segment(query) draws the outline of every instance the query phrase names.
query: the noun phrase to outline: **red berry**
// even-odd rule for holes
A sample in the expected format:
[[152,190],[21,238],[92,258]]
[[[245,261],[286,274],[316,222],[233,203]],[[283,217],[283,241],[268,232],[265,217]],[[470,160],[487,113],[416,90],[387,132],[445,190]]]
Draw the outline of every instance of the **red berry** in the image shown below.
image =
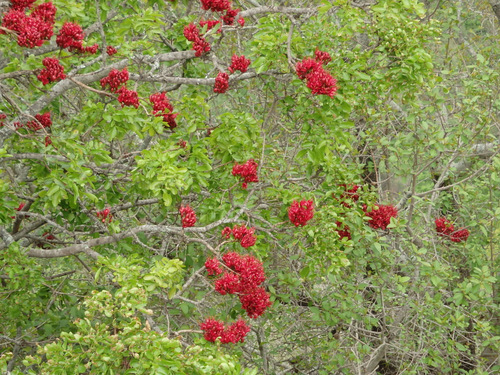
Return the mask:
[[60,65],[59,60],[55,58],[51,58],[47,57],[41,63],[46,67],[41,70],[37,77],[41,82],[45,85],[49,83],[64,79],[66,76],[64,73],[64,66]]
[[232,63],[228,70],[232,73],[237,70],[241,71],[243,73],[247,71],[248,67],[250,64],[250,60],[248,59],[243,55],[241,56],[233,55],[232,58]]
[[196,215],[194,211],[189,205],[183,206],[181,204],[181,208],[179,210],[181,216],[182,224],[183,228],[189,227],[193,227],[195,224],[197,220]]
[[314,211],[313,204],[312,200],[302,200],[301,202],[293,201],[293,202],[289,209],[288,214],[290,221],[296,226],[305,226],[307,222],[312,219],[314,215]]
[[77,23],[65,22],[56,38],[57,45],[62,48],[67,48],[71,50],[82,50],[83,46],[82,45],[84,37],[83,29]]
[[107,46],[106,51],[109,56],[115,55],[117,52],[116,48],[115,48],[112,46]]

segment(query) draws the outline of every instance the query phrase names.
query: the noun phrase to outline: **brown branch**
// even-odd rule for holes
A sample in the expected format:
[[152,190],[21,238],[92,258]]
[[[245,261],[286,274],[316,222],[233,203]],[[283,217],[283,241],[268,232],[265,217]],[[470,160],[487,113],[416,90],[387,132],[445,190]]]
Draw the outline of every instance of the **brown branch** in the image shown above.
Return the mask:
[[189,232],[196,233],[205,233],[220,225],[232,223],[238,220],[244,209],[241,209],[233,218],[227,219],[222,219],[203,227],[193,227],[187,228],[159,225],[144,225],[133,228],[121,233],[89,240],[85,242],[57,249],[30,249],[27,253],[28,256],[38,258],[53,258],[64,257],[84,252],[93,257],[96,258],[100,255],[89,248],[92,247],[115,243],[126,238],[131,237],[136,234],[141,232],[148,233],[162,233],[178,235],[182,236]]
[[243,11],[238,14],[242,17],[247,17],[260,14],[279,13],[301,15],[312,15],[317,12],[317,8],[298,8],[279,6],[262,6]]
[[0,74],[0,80],[18,77],[18,76],[29,75],[33,74],[35,72],[32,70],[20,70],[22,71],[17,71],[13,72],[5,73]]

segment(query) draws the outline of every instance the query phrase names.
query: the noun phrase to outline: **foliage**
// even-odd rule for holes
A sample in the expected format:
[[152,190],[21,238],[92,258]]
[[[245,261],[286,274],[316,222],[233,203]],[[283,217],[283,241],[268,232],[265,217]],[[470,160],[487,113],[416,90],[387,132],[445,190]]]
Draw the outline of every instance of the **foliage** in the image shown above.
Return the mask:
[[[221,374],[332,374],[494,374],[500,370],[499,248],[499,129],[500,91],[498,23],[488,1],[388,0],[359,2],[342,0],[316,1],[241,1],[102,1],[54,0],[55,17],[44,0],[0,2],[0,275],[0,371],[15,374]],[[245,267],[232,265],[230,257],[248,260]],[[10,11],[11,2],[21,10]]]

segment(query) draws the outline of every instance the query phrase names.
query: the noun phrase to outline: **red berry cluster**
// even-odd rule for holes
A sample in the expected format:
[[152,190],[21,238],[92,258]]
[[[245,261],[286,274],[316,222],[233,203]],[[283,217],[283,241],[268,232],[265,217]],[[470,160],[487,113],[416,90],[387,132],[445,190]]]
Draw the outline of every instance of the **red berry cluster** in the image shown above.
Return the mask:
[[[150,96],[150,101],[153,105],[153,114],[158,117],[163,117],[163,121],[168,124],[169,128],[174,129],[177,125],[175,119],[178,115],[177,113],[173,114],[173,107],[170,103],[164,92],[159,93],[155,93]],[[168,112],[164,111],[168,110]]]
[[107,208],[105,209],[97,212],[96,215],[104,224],[107,220],[110,223],[112,220],[112,215],[109,208]]
[[248,161],[241,165],[237,163],[233,166],[232,172],[233,176],[240,176],[243,180],[242,187],[246,190],[248,182],[258,182],[257,170],[258,164],[252,159],[248,160]]
[[245,23],[245,19],[240,17],[237,22],[239,23],[241,27],[244,27]]
[[234,21],[239,12],[239,9],[229,9],[225,12],[227,13],[221,17],[225,25],[233,25],[234,23]]
[[[209,20],[205,21],[201,20],[199,22],[200,27],[203,29],[203,28],[206,24],[206,30],[208,31],[215,27],[217,25],[221,23],[221,21],[217,20]],[[217,31],[217,33],[221,33],[223,31],[219,28]]]
[[84,52],[92,54],[96,54],[96,51],[97,53],[99,47],[98,44],[95,44],[92,46],[82,48],[79,52]]
[[140,107],[139,106],[139,102],[138,93],[135,91],[127,89],[126,86],[124,86],[117,90],[117,92],[119,95],[117,99],[120,103],[122,107],[127,106],[132,106],[136,108]]
[[454,242],[460,243],[461,242],[465,242],[468,238],[470,234],[468,230],[466,228],[462,228],[458,230],[451,234],[451,241]]
[[184,149],[187,147],[187,143],[186,141],[181,139],[181,141],[180,139],[178,143],[176,144],[180,145],[178,146]]
[[64,79],[66,76],[64,73],[64,68],[59,62],[58,58],[50,58],[48,57],[43,59],[42,64],[45,66],[36,77],[45,85],[49,83]]
[[[26,204],[23,202],[21,202],[18,207],[17,209],[16,207],[16,211],[18,211],[18,212],[22,210]],[[15,216],[11,216],[11,219],[15,219]]]
[[223,273],[222,269],[220,269],[220,263],[218,259],[216,258],[210,258],[206,260],[205,265],[207,271],[209,276],[219,275],[219,274]]
[[0,127],[3,127],[4,125],[4,124],[1,120],[5,120],[7,116],[4,114],[2,114],[0,113]]
[[351,236],[350,227],[343,223],[339,221],[337,221],[336,224],[337,228],[336,230],[340,238],[341,239],[346,238],[349,240],[351,240]]
[[[340,184],[339,186],[343,188],[344,192],[340,195],[340,199],[333,195],[333,198],[341,202],[339,203],[347,208],[351,208],[351,203],[358,201],[360,196],[358,191],[361,186],[354,184]],[[350,227],[342,221],[336,221],[336,227],[337,227],[336,231],[341,239],[346,238],[350,241],[352,239]]]
[[[244,309],[249,317],[254,319],[262,315],[271,304],[268,293],[260,285],[266,280],[263,268],[262,263],[252,256],[248,255],[242,256],[235,252],[231,252],[223,255],[222,259],[225,265],[230,271],[224,272],[223,276],[215,281],[215,290],[222,295],[231,294],[237,294]],[[223,272],[219,266],[220,263],[215,259],[207,259],[205,265],[209,275],[218,275]]]
[[46,243],[45,241],[51,241],[56,240],[56,237],[52,234],[49,232],[44,232],[42,236],[42,239],[43,237],[44,241],[36,241],[35,244],[36,246],[41,248],[46,249],[51,247],[51,245]]
[[119,87],[124,84],[129,80],[129,74],[127,68],[125,68],[121,71],[116,69],[112,69],[108,75],[108,76],[100,80],[101,88],[105,88],[108,84],[111,92],[117,92]]
[[53,4],[52,2],[46,2],[48,3],[43,3],[39,5],[32,11],[31,16],[39,19],[44,21],[45,22],[53,25],[55,21],[55,17],[57,10],[57,9]]
[[232,9],[231,1],[227,0],[200,0],[202,4],[202,8],[205,10],[209,10],[213,12],[226,12],[221,18],[226,25],[232,25],[236,16],[239,12],[239,9]]
[[315,53],[315,57],[316,61],[320,62],[325,65],[332,61],[330,54],[327,52],[321,51],[318,49],[316,49]]
[[232,63],[230,67],[227,69],[232,73],[233,73],[238,70],[244,73],[247,71],[248,67],[250,64],[250,60],[245,57],[244,55],[238,57],[235,53],[232,57]]
[[333,97],[337,90],[337,81],[328,72],[324,70],[323,65],[329,62],[332,59],[328,53],[316,50],[315,55],[316,59],[306,58],[302,61],[296,64],[296,71],[298,76],[301,80],[306,79],[308,89],[309,87],[314,95],[326,95]]
[[225,93],[227,90],[229,86],[229,76],[228,74],[223,72],[219,72],[215,80],[215,85],[213,91],[216,93]]
[[454,225],[444,217],[440,217],[442,218],[435,219],[436,233],[437,231],[438,235],[445,236],[450,236],[451,234],[454,230]]
[[211,48],[209,43],[201,36],[198,28],[195,24],[191,23],[184,28],[184,35],[188,41],[193,42],[193,48],[195,51],[195,56],[197,57],[201,56],[204,52],[209,52]]
[[292,204],[289,209],[288,214],[290,220],[296,227],[300,225],[301,226],[305,226],[307,222],[313,218],[314,214],[313,201],[311,200],[302,200],[300,203],[294,200]]
[[52,144],[52,142],[51,137],[47,135],[44,140],[45,147],[47,147]]
[[56,38],[56,42],[58,46],[64,49],[67,48],[71,50],[75,50],[79,51],[83,49],[83,43],[84,35],[83,30],[80,25],[70,22],[65,22]]
[[[32,6],[33,1],[16,1],[9,11],[4,14],[1,26],[16,33],[18,45],[23,47],[32,48],[42,45],[45,40],[49,40],[53,34],[53,29],[55,18],[56,9],[51,2],[45,3],[38,6],[32,11],[30,15],[25,14],[25,9]],[[5,34],[5,31],[0,30],[0,34]]]
[[10,0],[12,4],[11,9],[22,11],[23,11],[27,8],[31,8],[33,4],[36,0]]
[[458,242],[456,243],[464,242],[469,238],[470,232],[465,228],[460,228],[459,230],[455,231],[453,224],[445,218],[442,217],[435,220],[436,232],[441,236],[445,236],[449,238],[453,242]]
[[21,124],[20,122],[13,123],[17,130],[18,129],[25,127],[33,131],[36,131],[41,129],[50,127],[52,124],[51,118],[51,114],[52,113],[48,112],[44,114],[38,114],[34,116],[35,120],[30,121],[25,124]]
[[228,0],[200,0],[202,4],[202,8],[205,10],[210,10],[214,12],[221,12],[227,10],[231,8],[231,2]]
[[360,185],[352,184],[350,185],[342,184],[339,186],[344,187],[345,191],[341,196],[342,203],[347,207],[351,207],[346,203],[345,204],[344,199],[348,198],[355,202],[357,202],[358,201],[360,196],[359,195],[358,191],[361,186]]
[[98,49],[98,44],[94,44],[93,46],[83,47],[84,32],[81,26],[75,23],[65,22],[59,33],[56,38],[56,42],[59,47],[63,49],[66,48],[71,51],[75,51],[81,53],[86,53],[95,54]]
[[106,53],[110,56],[112,56],[116,54],[117,52],[116,48],[115,48],[112,46],[107,46],[106,51]]
[[247,248],[253,246],[256,242],[256,236],[254,235],[255,229],[254,227],[248,229],[243,223],[241,226],[235,225],[232,229],[229,227],[225,227],[222,231],[221,235],[227,239],[229,239],[232,234],[234,239],[241,242],[240,243],[242,247]]
[[195,224],[197,220],[196,215],[194,211],[189,205],[183,206],[181,205],[179,212],[181,216],[182,223],[182,227],[184,228],[189,227],[193,227]]
[[211,342],[215,342],[219,337],[222,344],[231,343],[243,342],[246,335],[250,330],[245,321],[241,319],[226,328],[224,326],[223,322],[213,319],[207,318],[204,322],[200,324],[200,328],[204,331],[204,337],[207,341]]
[[375,204],[375,209],[367,213],[367,206],[363,204],[363,209],[367,217],[371,218],[368,224],[375,229],[381,229],[385,230],[390,223],[391,217],[397,217],[398,211],[394,206],[390,205],[383,205]]

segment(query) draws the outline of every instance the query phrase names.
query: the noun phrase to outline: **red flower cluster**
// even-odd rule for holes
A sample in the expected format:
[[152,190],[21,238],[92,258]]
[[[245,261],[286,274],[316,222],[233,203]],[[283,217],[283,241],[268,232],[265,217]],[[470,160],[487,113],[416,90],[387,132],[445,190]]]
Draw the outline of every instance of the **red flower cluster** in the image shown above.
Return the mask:
[[[42,45],[45,40],[49,40],[53,34],[53,27],[55,20],[56,9],[51,2],[45,3],[38,6],[28,16],[24,12],[25,8],[31,8],[33,1],[14,1],[12,8],[4,15],[1,26],[17,33],[17,42],[19,46],[31,48]],[[0,34],[5,34],[5,31],[0,30]]]
[[305,226],[307,222],[313,218],[314,214],[313,201],[311,200],[302,200],[300,203],[294,200],[292,204],[289,209],[288,214],[290,221],[296,226]]
[[309,87],[314,95],[326,95],[333,97],[337,90],[337,81],[327,72],[323,69],[323,64],[329,62],[331,58],[328,53],[316,50],[315,55],[317,59],[307,58],[296,64],[296,71],[298,76],[301,80],[306,79],[308,89]]
[[[350,184],[352,185],[348,186],[345,184],[341,184],[340,186],[345,188],[345,192],[341,195],[341,199],[349,198],[356,203],[359,199],[359,193],[357,193],[358,190],[361,186],[354,184]],[[350,187],[349,189],[347,188]]]
[[183,206],[181,205],[179,212],[181,216],[182,223],[182,227],[184,228],[189,227],[193,227],[195,224],[197,220],[196,215],[194,211],[189,205]]
[[209,10],[213,12],[225,12],[225,14],[221,17],[225,25],[232,25],[236,16],[239,12],[239,9],[232,9],[230,0],[200,0],[204,10]]
[[[207,28],[207,31],[211,30],[213,28],[217,25],[221,23],[221,21],[217,20],[210,20],[204,21],[202,20],[198,22],[200,23],[199,24],[202,29],[206,24]],[[217,33],[221,33],[222,30],[219,28],[217,31]]]
[[210,342],[215,342],[217,338],[221,337],[223,332],[224,332],[224,326],[223,322],[214,319],[208,318],[204,321],[204,322],[200,324],[200,328],[204,331],[204,339]]
[[129,74],[127,68],[124,68],[121,72],[116,69],[112,69],[108,75],[108,76],[100,80],[101,88],[105,88],[108,84],[111,92],[117,92],[120,85],[125,84],[129,79]]
[[461,242],[465,242],[468,238],[470,234],[468,230],[466,228],[462,228],[451,234],[451,241],[454,242],[460,243]]
[[158,112],[162,112],[166,110],[167,109],[171,112],[173,111],[173,107],[166,96],[165,92],[160,92],[162,93],[157,93],[150,95],[150,101],[153,105],[153,114],[157,114]]
[[[231,294],[238,294],[243,308],[251,319],[262,315],[271,304],[268,293],[260,286],[265,280],[265,276],[262,263],[250,255],[241,256],[237,253],[231,252],[223,255],[222,259],[224,263],[231,271],[223,273],[225,274],[215,282],[215,290],[222,295]],[[219,266],[219,261],[215,259],[207,259],[205,265],[209,275],[220,275],[222,271]]]
[[67,48],[71,51],[75,51],[81,53],[86,53],[95,54],[98,49],[98,44],[94,44],[93,46],[83,47],[84,32],[81,26],[75,23],[65,22],[62,27],[57,36],[56,41],[57,45],[62,49]]
[[223,272],[220,268],[219,266],[220,264],[219,260],[216,258],[210,258],[206,260],[205,265],[206,268],[209,276],[218,275],[222,273]]
[[398,212],[396,208],[391,205],[380,205],[376,204],[375,207],[378,208],[371,211],[367,213],[367,206],[363,204],[363,209],[366,216],[371,218],[369,224],[372,228],[377,229],[387,229],[387,227],[390,223],[390,217],[397,217]]
[[349,226],[348,226],[343,223],[339,221],[337,221],[336,224],[337,228],[336,230],[340,238],[341,239],[346,238],[349,240],[351,240],[351,234]]
[[215,83],[213,91],[216,93],[225,93],[227,90],[229,86],[229,76],[227,73],[219,72],[215,80]]
[[[170,103],[164,92],[160,93],[156,93],[151,95],[149,99],[153,106],[153,114],[158,117],[162,116],[164,122],[168,123],[169,127],[173,129],[178,126],[175,119],[178,115],[173,113],[173,107]],[[165,112],[166,109],[169,112]]]
[[42,115],[40,114],[35,115],[35,120],[30,121],[25,124],[24,125],[18,122],[14,123],[14,126],[18,129],[24,127],[24,126],[33,131],[41,130],[39,129],[50,127],[52,124],[50,111]]
[[232,63],[230,67],[227,69],[232,73],[233,73],[237,70],[242,71],[240,72],[244,73],[247,71],[248,67],[250,64],[250,60],[245,57],[244,55],[238,57],[235,53],[232,57]]
[[240,241],[241,246],[245,248],[252,247],[256,242],[256,236],[254,235],[255,229],[254,227],[250,228],[246,228],[246,227],[243,223],[241,226],[235,225],[232,230],[230,227],[225,227],[222,231],[222,236],[229,239],[232,233],[234,239]]
[[247,187],[247,183],[252,182],[258,182],[257,169],[258,165],[252,158],[240,166],[237,162],[233,167],[232,172],[233,176],[240,176],[243,180],[242,186],[245,190]]
[[75,50],[80,51],[83,49],[83,43],[84,35],[83,30],[79,24],[69,22],[65,22],[62,27],[57,36],[56,41],[57,45],[62,48],[67,48],[71,50]]
[[470,232],[465,228],[460,228],[459,230],[455,231],[453,224],[445,218],[442,217],[435,220],[436,232],[441,236],[445,236],[449,238],[453,242],[458,242],[456,243],[464,242],[469,238]]
[[445,236],[450,236],[451,234],[454,230],[454,225],[445,218],[443,217],[442,217],[435,220],[436,231],[438,235]]
[[195,56],[197,57],[201,56],[204,52],[209,52],[211,48],[209,43],[201,36],[199,30],[195,24],[191,23],[184,28],[184,35],[188,41],[193,42],[193,48],[195,51]]
[[136,91],[130,90],[124,86],[117,90],[117,92],[119,95],[117,99],[121,104],[122,107],[127,106],[133,106],[136,108],[140,107],[139,106],[139,101],[138,94]]
[[316,61],[320,62],[325,65],[329,63],[332,60],[330,54],[327,52],[321,51],[318,49],[316,49],[315,53],[315,57]]
[[257,288],[249,294],[240,295],[240,300],[242,307],[247,313],[250,318],[255,319],[262,315],[268,307],[272,304],[269,299],[269,295],[264,288]]
[[200,324],[200,328],[204,331],[204,337],[207,341],[211,342],[215,342],[219,337],[222,344],[231,343],[243,342],[246,335],[250,330],[245,321],[241,319],[226,328],[224,326],[223,322],[214,319],[207,318],[204,322]]
[[180,139],[178,143],[176,144],[180,145],[178,146],[184,149],[187,147],[187,142],[181,139],[181,141]]
[[[39,19],[44,21],[45,22],[50,24],[53,25],[55,21],[55,15],[57,11],[56,7],[54,6],[52,2],[47,2],[39,5],[32,11],[31,16]],[[52,32],[51,35],[52,37]]]
[[[16,207],[16,211],[18,211],[18,212],[22,210],[26,204],[23,202],[21,202],[18,207],[17,209]],[[11,216],[11,219],[15,219],[16,216]]]
[[55,58],[50,58],[48,57],[43,59],[42,64],[45,66],[36,77],[45,85],[49,83],[64,79],[66,76],[64,73],[64,66],[60,65],[59,60]]
[[36,0],[11,0],[12,5],[11,8],[12,9],[20,11],[24,11],[27,8],[31,8],[33,4]]
[[221,336],[220,340],[222,344],[231,343],[236,343],[241,342],[243,343],[247,333],[250,332],[250,327],[248,327],[246,323],[243,319],[239,319],[239,320],[231,325],[225,329]]
[[79,52],[86,52],[91,54],[95,54],[97,51],[99,46],[97,45],[99,44],[94,44],[93,46],[87,47],[82,48]]
[[116,54],[117,52],[116,48],[115,48],[112,46],[107,46],[106,51],[106,53],[110,56],[112,56]]
[[229,9],[225,12],[227,13],[221,17],[225,25],[233,25],[234,23],[234,21],[239,12],[239,9]]
[[205,10],[210,10],[214,12],[221,12],[227,10],[231,8],[231,2],[228,0],[200,0],[202,4],[202,8]]
[[107,208],[105,209],[97,212],[96,215],[104,224],[107,220],[110,223],[112,220],[112,215],[109,208]]

